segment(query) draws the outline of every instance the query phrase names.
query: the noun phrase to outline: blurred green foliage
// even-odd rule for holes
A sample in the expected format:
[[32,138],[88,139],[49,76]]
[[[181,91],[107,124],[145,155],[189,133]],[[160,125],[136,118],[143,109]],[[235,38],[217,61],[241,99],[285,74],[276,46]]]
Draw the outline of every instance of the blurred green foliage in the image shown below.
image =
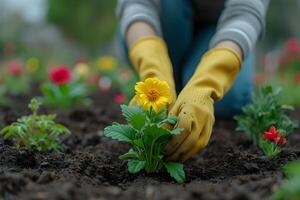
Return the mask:
[[265,47],[274,48],[274,46],[284,42],[288,38],[292,36],[300,37],[300,28],[299,24],[300,12],[299,13],[300,2],[297,0],[288,0],[290,1],[282,0],[278,0],[274,1],[270,1],[269,8],[267,13],[266,22],[266,34],[263,41],[263,44]]
[[115,32],[116,26],[116,19],[115,14],[116,0],[52,0],[48,0],[49,8],[48,17],[49,21],[59,26],[70,36],[76,39],[86,47],[90,49],[95,50],[99,45],[104,43],[110,40]]

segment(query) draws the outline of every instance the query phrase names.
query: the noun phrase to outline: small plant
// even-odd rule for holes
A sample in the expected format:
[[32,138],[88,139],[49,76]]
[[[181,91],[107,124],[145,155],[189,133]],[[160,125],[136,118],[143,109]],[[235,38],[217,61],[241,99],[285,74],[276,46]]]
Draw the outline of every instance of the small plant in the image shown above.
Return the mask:
[[83,81],[84,80],[78,79],[72,79],[72,77],[70,69],[64,66],[59,66],[49,71],[49,75],[51,82],[44,83],[41,88],[43,95],[43,100],[46,105],[53,107],[58,107],[66,109],[69,109],[73,107],[82,105],[86,106],[90,104],[90,99],[87,98],[88,94],[88,90],[86,86]]
[[121,124],[115,123],[111,126],[105,128],[104,132],[105,136],[123,142],[130,143],[132,147],[128,152],[118,158],[128,161],[128,171],[131,173],[136,173],[143,169],[148,173],[152,173],[157,172],[164,167],[175,180],[180,183],[185,181],[185,174],[183,168],[183,164],[174,162],[166,162],[163,157],[163,146],[172,136],[180,133],[182,129],[178,128],[171,130],[165,128],[170,124],[174,125],[176,122],[176,117],[166,115],[166,107],[171,101],[170,89],[167,83],[156,78],[149,78],[142,82],[138,82],[135,87],[136,93],[135,99],[140,106],[134,106],[130,107],[125,105],[121,105],[121,109],[124,116],[126,118],[127,124]]
[[[290,119],[284,112],[288,110],[293,110],[293,107],[279,104],[280,93],[280,89],[275,90],[270,86],[266,86],[260,88],[252,94],[252,104],[246,105],[243,109],[243,114],[234,117],[238,123],[237,131],[242,131],[252,140],[254,144],[262,148],[267,155],[276,155],[280,152],[279,149],[283,145],[279,145],[278,141],[276,142],[278,134],[280,132],[282,137],[288,136],[294,128],[298,127],[298,123]],[[274,138],[270,138],[266,132],[268,129],[270,134],[277,130],[271,126],[276,127],[279,131],[277,134],[273,134]],[[269,150],[273,147],[273,151]]]
[[269,129],[269,131],[264,133],[263,136],[263,140],[261,143],[261,147],[264,153],[268,156],[272,157],[278,155],[281,151],[282,147],[287,143],[285,134],[283,134],[273,126]]
[[298,200],[300,196],[300,161],[293,161],[284,166],[284,172],[287,177],[287,180],[285,180],[279,189],[271,199],[274,200]]
[[8,94],[15,95],[21,95],[26,93],[29,89],[29,81],[27,76],[25,75],[24,70],[22,64],[18,61],[11,61],[6,67],[6,72],[4,78],[4,85]]
[[53,120],[55,119],[56,115],[38,115],[37,112],[41,104],[38,100],[32,99],[28,106],[32,112],[32,115],[24,116],[20,118],[15,122],[8,126],[7,126],[0,131],[0,135],[3,135],[3,138],[6,139],[11,138],[17,145],[17,147],[24,147],[30,149],[34,149],[40,151],[62,151],[62,145],[59,139],[59,135],[68,134],[71,132],[67,128],[60,124],[56,124]]

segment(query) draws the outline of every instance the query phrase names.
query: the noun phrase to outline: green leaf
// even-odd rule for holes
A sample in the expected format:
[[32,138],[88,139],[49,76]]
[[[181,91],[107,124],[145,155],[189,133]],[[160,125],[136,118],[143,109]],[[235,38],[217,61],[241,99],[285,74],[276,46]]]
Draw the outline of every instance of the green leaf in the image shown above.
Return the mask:
[[135,147],[143,148],[144,146],[143,145],[143,141],[140,137],[140,139],[137,139],[132,141],[132,145],[137,146]]
[[151,119],[152,122],[155,123],[161,124],[160,123],[168,117],[166,117],[167,109],[165,108],[163,108],[157,113],[153,110],[150,111],[152,112],[148,111],[147,114],[148,118]]
[[131,173],[136,173],[143,169],[145,167],[146,163],[146,161],[132,160],[128,160],[128,164],[127,162],[128,167],[128,171]]
[[104,135],[113,139],[117,140],[121,142],[130,142],[134,140],[135,139],[135,135],[136,131],[129,126],[127,125],[123,125],[119,124],[117,125],[113,125],[105,128],[104,131]]
[[132,149],[131,148],[128,152],[120,156],[119,157],[120,160],[126,160],[139,159],[139,157],[137,153]]
[[168,117],[165,121],[170,124],[175,125],[177,121],[177,117],[175,116],[168,116]]
[[143,140],[145,145],[150,146],[154,143],[156,144],[160,144],[166,142],[170,139],[171,136],[169,131],[161,127],[153,126],[149,126],[145,128],[143,132],[144,132],[144,135]]
[[121,105],[121,108],[123,115],[126,119],[128,123],[132,125],[135,129],[139,130],[145,125],[146,117],[145,113],[138,107],[137,106],[133,106]]
[[183,164],[179,163],[171,162],[166,162],[168,163],[164,163],[164,165],[166,169],[170,175],[172,177],[179,183],[183,183],[185,180],[186,179],[185,174],[183,167]]
[[169,132],[173,135],[177,135],[181,133],[184,129],[182,128],[176,128],[172,130]]

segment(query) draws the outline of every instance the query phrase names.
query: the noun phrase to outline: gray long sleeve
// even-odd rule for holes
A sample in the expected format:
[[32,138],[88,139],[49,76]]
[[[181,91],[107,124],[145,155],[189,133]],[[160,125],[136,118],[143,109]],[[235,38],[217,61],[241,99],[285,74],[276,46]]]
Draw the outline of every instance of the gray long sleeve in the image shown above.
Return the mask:
[[[270,0],[227,0],[223,11],[218,21],[217,30],[210,43],[210,47],[214,46],[219,42],[225,40],[232,40],[241,46],[245,58],[252,50],[256,44],[257,40],[262,37],[265,30],[265,18],[269,1]],[[162,36],[162,33],[160,23],[160,0],[118,0],[117,16],[118,16],[122,36],[124,37],[129,25],[137,21],[143,21],[152,26],[158,35]]]
[[123,38],[124,37],[129,26],[133,23],[137,21],[143,21],[147,23],[153,27],[157,34],[161,36],[162,34],[160,22],[160,0],[118,0],[117,12],[117,16],[119,20],[121,34]]
[[219,19],[216,33],[213,37],[210,43],[210,47],[214,46],[221,41],[226,40],[231,40],[239,44],[243,51],[244,57],[248,55],[253,49],[256,44],[257,40],[261,38],[264,34],[265,28],[265,19],[269,0],[227,0],[225,7]]

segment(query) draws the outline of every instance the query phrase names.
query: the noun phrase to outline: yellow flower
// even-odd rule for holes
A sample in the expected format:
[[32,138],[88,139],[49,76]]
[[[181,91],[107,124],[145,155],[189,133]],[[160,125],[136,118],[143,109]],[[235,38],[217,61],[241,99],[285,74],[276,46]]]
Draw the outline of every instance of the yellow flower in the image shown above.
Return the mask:
[[75,67],[74,69],[76,74],[81,77],[84,78],[88,76],[89,74],[89,66],[87,64],[83,63],[78,63]]
[[114,69],[117,65],[117,62],[115,58],[111,56],[103,56],[98,59],[98,66],[101,71],[110,71]]
[[31,57],[33,58],[29,58],[26,62],[26,66],[25,64],[26,68],[26,70],[31,73],[33,73],[37,71],[39,67],[39,60],[37,58]]
[[159,79],[155,78],[149,78],[142,82],[143,81],[139,82],[135,85],[135,91],[136,93],[135,98],[140,106],[142,106],[144,110],[148,110],[152,107],[157,113],[162,107],[166,106],[172,102],[172,99],[170,89],[166,81],[160,81]]

